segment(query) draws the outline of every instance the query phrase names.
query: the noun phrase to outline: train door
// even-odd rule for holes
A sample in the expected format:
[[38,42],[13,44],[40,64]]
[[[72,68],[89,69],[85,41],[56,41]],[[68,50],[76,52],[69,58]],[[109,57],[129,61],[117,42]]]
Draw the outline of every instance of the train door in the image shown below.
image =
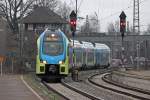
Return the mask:
[[103,59],[102,61],[103,57],[102,59],[103,54],[103,50],[100,50],[99,57],[99,64],[101,68],[103,61],[102,63]]
[[108,56],[106,55],[108,55],[106,51],[107,50],[103,50],[102,57],[102,64],[100,65],[105,66],[107,65]]
[[94,51],[91,49],[88,50],[87,61],[89,67],[90,67],[94,65]]
[[88,48],[87,51],[87,57],[86,55],[87,58],[86,59],[87,61],[86,64],[88,68],[90,64],[90,59],[89,55],[90,57],[90,52]]
[[106,66],[109,66],[110,62],[110,54],[109,50],[106,50]]
[[82,55],[82,64],[83,68],[86,67],[86,50],[84,49],[82,53],[83,57]]
[[84,56],[85,60],[85,67],[87,67],[88,63],[87,58],[88,60],[88,51],[89,50],[85,49],[85,58]]
[[95,64],[95,58],[94,53],[94,49],[92,49],[91,56],[91,66],[93,67]]
[[82,61],[82,52],[80,48],[76,49],[76,53],[75,51],[76,55],[76,65],[77,67],[81,67]]
[[96,66],[99,67],[100,65],[100,51],[98,49],[95,54],[97,55],[95,55],[96,59],[95,62],[96,60]]
[[96,50],[94,48],[94,65],[96,68]]
[[76,61],[77,54],[76,56],[77,51],[75,47],[74,50],[74,65],[77,66],[77,61],[76,63],[77,59]]

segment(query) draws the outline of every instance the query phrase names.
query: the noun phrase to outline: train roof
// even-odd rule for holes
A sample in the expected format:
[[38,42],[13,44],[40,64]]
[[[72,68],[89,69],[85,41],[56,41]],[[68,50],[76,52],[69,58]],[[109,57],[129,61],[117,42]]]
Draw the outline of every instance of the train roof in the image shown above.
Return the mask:
[[45,34],[46,35],[51,34],[56,34],[60,36],[62,38],[63,37],[68,44],[69,42],[69,41],[65,34],[64,35],[64,31],[63,33],[60,29],[50,29],[46,28],[45,31],[44,30],[38,38],[39,39],[43,38]]
[[96,43],[95,44],[95,48],[98,49],[106,49],[110,50],[110,49],[106,44]]
[[[74,40],[74,46],[75,48],[79,47],[82,48],[83,46],[78,40]],[[71,46],[73,46],[73,40],[71,38],[70,41]]]
[[82,41],[83,47],[84,48],[94,48],[94,47],[93,43],[89,42]]
[[[74,47],[77,48],[77,47],[82,48],[95,49],[101,49],[110,50],[110,49],[106,44],[98,43],[94,43],[94,44],[90,42],[82,41],[81,42],[77,40],[74,40]],[[73,46],[73,41],[71,38],[70,41],[71,46]]]

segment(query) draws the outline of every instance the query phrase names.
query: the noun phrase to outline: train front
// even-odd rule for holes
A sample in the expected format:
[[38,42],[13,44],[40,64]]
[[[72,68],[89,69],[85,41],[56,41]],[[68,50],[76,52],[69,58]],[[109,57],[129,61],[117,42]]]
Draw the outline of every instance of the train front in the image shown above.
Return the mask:
[[39,51],[37,57],[36,74],[42,78],[52,78],[59,79],[66,76],[68,73],[68,57],[67,53],[68,45],[67,39],[64,34],[63,32],[57,31],[54,32],[50,31],[45,31],[40,37],[38,40],[38,49]]

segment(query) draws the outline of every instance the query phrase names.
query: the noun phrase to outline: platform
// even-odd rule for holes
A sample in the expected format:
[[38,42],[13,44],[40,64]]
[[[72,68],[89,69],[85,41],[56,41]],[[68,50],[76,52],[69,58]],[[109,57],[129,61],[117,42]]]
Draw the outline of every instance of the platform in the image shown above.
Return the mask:
[[31,91],[24,83],[23,80],[22,80],[20,75],[3,75],[5,76],[0,76],[0,100],[41,100],[32,92]]

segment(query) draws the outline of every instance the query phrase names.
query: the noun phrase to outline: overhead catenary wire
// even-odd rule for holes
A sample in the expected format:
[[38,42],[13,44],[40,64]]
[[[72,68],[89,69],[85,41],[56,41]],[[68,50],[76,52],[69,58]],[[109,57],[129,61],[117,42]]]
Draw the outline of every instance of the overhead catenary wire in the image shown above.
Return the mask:
[[[108,18],[113,16],[117,16],[115,15],[121,12],[120,11],[116,11],[118,12],[115,12],[111,14],[100,19],[100,21],[103,21]],[[132,5],[131,5],[126,8],[125,8],[121,10],[126,10],[132,8],[134,6]],[[149,1],[147,0],[142,0],[144,1],[140,1],[140,4],[144,3],[145,1]],[[87,18],[81,17],[77,17],[80,19],[85,19]],[[94,19],[88,19],[91,20],[96,20]]]
[[[119,13],[120,13],[120,11],[116,11],[118,12],[115,12],[111,14],[100,19],[102,21],[103,21],[110,17],[114,16]],[[132,5],[131,5],[126,8],[121,10],[126,10],[132,8],[134,6]],[[81,0],[79,5],[78,10],[79,10],[83,2],[83,0]],[[144,1],[140,1],[139,4],[141,4],[149,0],[142,0]],[[83,17],[82,17],[78,17],[78,19],[87,19]],[[70,2],[73,6],[74,3],[73,2],[74,1],[70,0],[71,2]],[[91,20],[96,20],[94,19],[88,19]],[[74,6],[75,6],[76,5],[74,5]]]
[[81,0],[77,10],[79,11],[80,8],[83,2],[83,0]]
[[145,25],[144,24],[139,26],[144,27],[150,26],[148,25],[150,24]]
[[[119,10],[115,12],[110,14],[110,15],[99,18],[98,21],[104,22],[105,21],[108,19],[109,19],[115,16],[121,12],[122,11]],[[140,6],[143,6],[145,3],[146,2],[150,0],[142,0],[139,2]],[[77,20],[78,18],[78,21],[86,20],[86,18],[81,16],[78,16]],[[123,9],[120,10],[126,10],[133,8],[133,5],[130,5],[127,7]],[[78,9],[79,11],[82,4],[83,4],[84,0],[80,0],[79,7],[78,5]],[[104,1],[102,0],[100,0],[100,2],[102,5],[101,6],[103,6],[102,2]],[[90,19],[90,18],[87,20],[97,20],[95,19]],[[130,1],[130,3],[128,4],[133,4],[131,2],[132,2],[134,1]],[[70,1],[74,4],[72,0]],[[145,26],[147,26],[146,24]],[[113,4],[113,6],[114,6],[114,5]],[[102,8],[103,8],[104,7],[102,7]],[[140,24],[140,26],[141,26],[141,25]]]
[[[111,14],[100,19],[102,21],[103,21],[108,18],[114,16],[119,13],[120,13],[120,11],[116,11],[118,12],[115,12]],[[131,5],[126,8],[122,10],[126,10],[133,7],[133,5]],[[140,1],[139,4],[141,4],[145,2],[145,1],[149,1],[147,0],[142,0],[144,1]]]
[[69,3],[75,7],[74,2],[71,0],[70,0],[71,2]]

